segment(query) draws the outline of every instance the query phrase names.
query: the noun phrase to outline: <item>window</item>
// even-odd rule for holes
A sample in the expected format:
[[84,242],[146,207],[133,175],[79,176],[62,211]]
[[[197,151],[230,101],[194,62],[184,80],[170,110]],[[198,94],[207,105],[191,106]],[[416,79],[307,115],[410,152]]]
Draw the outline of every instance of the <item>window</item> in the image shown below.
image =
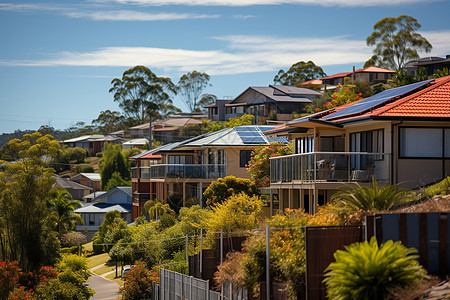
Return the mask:
[[169,155],[168,160],[168,164],[193,164],[193,156],[191,155]]
[[[400,157],[407,158],[441,158],[443,155],[443,128],[408,128],[402,127],[400,130],[399,149]],[[445,155],[450,154],[449,147],[447,147],[448,142],[446,142]],[[445,138],[450,137],[450,133],[448,133],[448,129],[445,129]]]
[[218,164],[220,165],[224,165],[225,163],[225,150],[219,150],[217,151],[218,155]]
[[350,133],[350,146],[351,152],[359,152],[380,153],[384,153],[384,132],[382,128],[378,130],[368,131],[356,133]]
[[246,167],[251,158],[251,154],[253,150],[240,150],[240,166],[241,168]]
[[296,153],[299,154],[305,153],[309,153],[314,151],[314,137],[310,136],[309,137],[305,137],[297,138],[296,141]]

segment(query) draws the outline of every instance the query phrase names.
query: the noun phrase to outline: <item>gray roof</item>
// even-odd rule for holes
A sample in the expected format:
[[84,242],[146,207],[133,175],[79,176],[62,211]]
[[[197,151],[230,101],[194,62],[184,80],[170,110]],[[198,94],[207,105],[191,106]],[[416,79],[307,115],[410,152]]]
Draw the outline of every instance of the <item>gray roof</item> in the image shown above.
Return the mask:
[[132,197],[132,187],[128,187],[124,186],[125,187],[117,187],[107,192],[104,192],[93,199],[93,201],[97,201],[109,195],[114,193],[121,192],[125,193],[129,196]]
[[84,199],[93,199],[97,197],[106,193],[105,191],[96,191],[98,192],[94,192],[87,195],[82,198]]
[[105,213],[116,210],[122,213],[127,213],[131,212],[131,205],[127,204],[115,204],[101,203],[98,203],[94,204],[79,208],[73,211],[76,213]]
[[[269,130],[276,128],[276,126],[254,125],[245,125],[232,128],[226,128],[216,132],[210,133],[200,137],[200,138],[189,141],[182,142],[176,149],[185,149],[201,147],[228,146],[233,147],[238,146],[243,147],[248,146],[252,146],[264,144],[268,144],[272,141],[264,135],[263,132]],[[255,143],[248,140],[246,134],[242,134],[247,130],[252,130],[254,133]],[[288,142],[287,138],[284,142]]]
[[83,185],[82,185],[73,181],[67,178],[57,177],[56,176],[56,180],[55,185],[59,186],[65,189],[86,190],[85,189],[91,190],[93,189],[87,186]]
[[104,138],[104,135],[85,135],[77,137],[70,139],[61,141],[64,143],[73,142],[87,141],[91,141],[99,139]]

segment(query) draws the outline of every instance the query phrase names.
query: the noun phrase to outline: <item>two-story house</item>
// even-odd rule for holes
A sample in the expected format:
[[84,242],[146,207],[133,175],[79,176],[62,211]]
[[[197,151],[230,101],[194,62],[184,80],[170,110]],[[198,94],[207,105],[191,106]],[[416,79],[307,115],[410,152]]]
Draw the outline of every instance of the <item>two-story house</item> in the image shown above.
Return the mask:
[[262,145],[266,145],[273,141],[288,143],[286,138],[281,138],[266,137],[262,132],[276,128],[272,126],[252,126],[248,125],[225,129],[193,138],[180,142],[167,145],[130,158],[137,161],[137,167],[132,169],[133,203],[133,219],[142,214],[142,209],[145,202],[151,199],[155,199],[180,207],[194,201],[202,204],[202,194],[212,181],[230,175],[246,178],[251,176],[245,171],[253,150]]
[[437,181],[450,175],[450,76],[425,81],[384,91],[368,98],[291,121],[284,126],[265,133],[280,136],[286,136],[294,141],[294,154],[271,159],[271,175],[270,192],[274,195],[272,205],[273,210],[288,208],[302,208],[314,214],[317,206],[326,203],[337,190],[370,184],[372,176],[381,184],[398,184],[406,188],[417,188]]
[[[338,85],[343,85],[345,82],[345,78],[348,78],[352,80],[357,80],[367,82],[371,85],[378,82],[386,82],[387,80],[393,78],[391,77],[397,73],[391,70],[372,66],[361,69],[355,70],[355,67],[353,72],[346,72],[334,74],[320,79],[321,83],[324,87],[330,88],[334,87]],[[316,80],[316,85],[318,82]]]
[[241,116],[245,114],[255,115],[254,124],[265,124],[270,112],[275,111],[278,121],[288,121],[292,119],[292,112],[300,113],[305,112],[305,106],[311,103],[313,99],[320,97],[322,93],[306,88],[301,88],[290,86],[283,86],[271,85],[268,87],[250,87],[226,105],[225,119],[227,120]]

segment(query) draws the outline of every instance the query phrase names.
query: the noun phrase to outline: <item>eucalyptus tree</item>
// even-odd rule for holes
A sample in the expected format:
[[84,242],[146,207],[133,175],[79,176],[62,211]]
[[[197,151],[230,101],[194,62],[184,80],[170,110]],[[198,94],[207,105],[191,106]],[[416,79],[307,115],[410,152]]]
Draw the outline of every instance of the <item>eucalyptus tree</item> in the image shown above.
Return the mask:
[[178,85],[178,94],[190,112],[194,112],[198,111],[203,107],[201,107],[204,102],[210,102],[211,96],[216,97],[209,94],[202,94],[204,89],[209,86],[212,86],[209,84],[210,76],[204,72],[202,73],[195,70],[181,76]]
[[300,61],[292,65],[287,71],[281,70],[278,73],[274,78],[274,83],[278,84],[285,85],[295,86],[305,81],[321,78],[327,76],[323,70],[320,66],[315,65],[315,63],[311,61],[306,62]]
[[384,18],[375,24],[373,33],[366,39],[367,46],[375,46],[373,51],[374,55],[369,60],[366,65],[375,65],[397,71],[401,71],[404,65],[410,60],[419,58],[418,51],[431,52],[432,46],[427,39],[416,31],[422,26],[415,18],[406,15],[402,15],[398,17],[388,17]]
[[151,120],[161,118],[161,113],[166,111],[169,108],[173,107],[171,96],[176,94],[176,87],[173,83],[170,78],[163,77],[159,77],[148,68],[144,66],[136,66],[124,72],[122,78],[116,78],[111,81],[112,87],[108,92],[113,93],[115,100],[123,111],[125,118],[134,123],[129,125],[141,124],[148,121],[151,129]]

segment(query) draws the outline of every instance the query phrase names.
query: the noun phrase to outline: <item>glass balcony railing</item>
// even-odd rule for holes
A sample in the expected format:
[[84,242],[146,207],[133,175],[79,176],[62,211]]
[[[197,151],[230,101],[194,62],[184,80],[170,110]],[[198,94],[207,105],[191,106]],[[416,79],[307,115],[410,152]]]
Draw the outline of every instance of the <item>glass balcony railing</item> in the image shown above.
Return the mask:
[[347,182],[368,182],[372,180],[373,175],[379,183],[388,183],[390,178],[390,155],[381,153],[346,152],[312,152],[314,153],[297,154],[270,158],[270,178],[272,183],[297,181],[304,182],[313,182],[317,181],[330,182],[336,181]]
[[[226,165],[215,165],[193,164],[160,164],[158,165],[154,165],[147,167],[140,167],[139,170],[140,174],[140,178],[185,178],[208,179],[215,179],[227,176],[226,175]],[[132,175],[137,174],[137,169]]]

